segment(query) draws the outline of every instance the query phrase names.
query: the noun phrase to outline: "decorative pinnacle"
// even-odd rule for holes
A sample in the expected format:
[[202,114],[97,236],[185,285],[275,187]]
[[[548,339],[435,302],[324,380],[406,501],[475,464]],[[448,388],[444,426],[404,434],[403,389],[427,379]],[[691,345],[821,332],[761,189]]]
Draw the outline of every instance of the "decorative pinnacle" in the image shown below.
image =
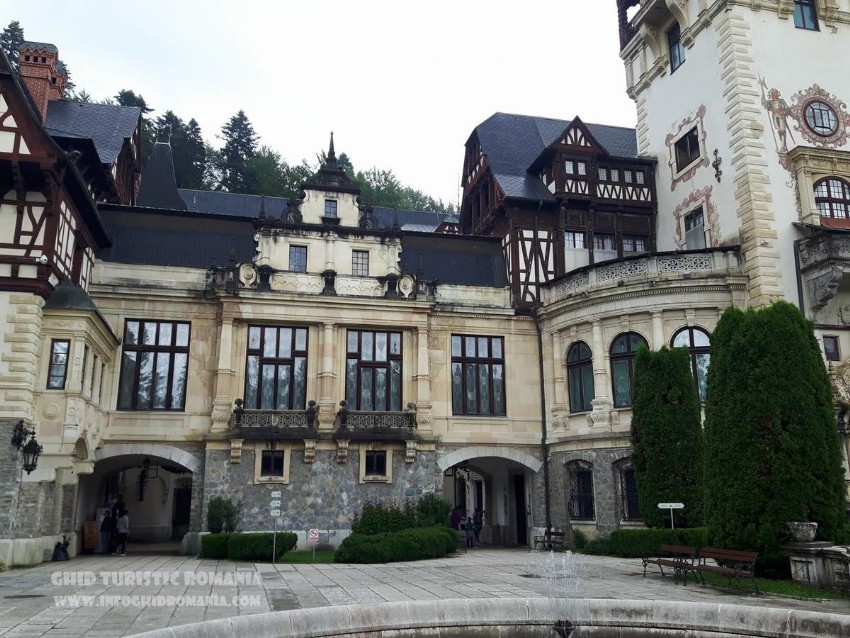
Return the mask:
[[330,140],[329,151],[327,157],[328,163],[336,163],[336,157],[334,147],[333,134],[332,130],[330,136]]

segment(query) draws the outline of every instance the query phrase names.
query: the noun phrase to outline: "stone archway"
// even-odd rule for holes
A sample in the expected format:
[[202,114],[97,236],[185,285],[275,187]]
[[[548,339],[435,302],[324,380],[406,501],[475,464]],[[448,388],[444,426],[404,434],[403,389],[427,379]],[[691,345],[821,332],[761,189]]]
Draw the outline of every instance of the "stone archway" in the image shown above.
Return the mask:
[[475,458],[484,457],[492,457],[501,458],[517,462],[536,473],[541,469],[543,462],[535,457],[521,450],[491,446],[469,446],[454,451],[442,457],[438,462],[440,469],[444,471],[464,461]]
[[104,445],[95,451],[95,461],[101,461],[111,457],[140,455],[156,457],[173,461],[193,473],[199,469],[199,461],[185,450],[173,446],[149,443],[111,444]]

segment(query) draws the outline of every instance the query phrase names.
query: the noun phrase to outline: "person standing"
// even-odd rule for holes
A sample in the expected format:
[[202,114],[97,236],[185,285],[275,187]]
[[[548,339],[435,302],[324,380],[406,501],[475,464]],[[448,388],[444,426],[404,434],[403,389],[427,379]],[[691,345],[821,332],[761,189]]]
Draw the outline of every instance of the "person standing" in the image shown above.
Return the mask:
[[452,510],[450,518],[450,524],[453,529],[459,531],[460,529],[460,524],[461,518],[459,512],[457,508]]
[[[117,537],[116,544],[116,551],[113,555],[120,553],[120,556],[126,556],[126,545],[129,532],[129,520],[128,513],[125,509],[116,524]],[[118,552],[119,546],[120,548],[120,552]]]
[[476,508],[473,514],[473,527],[475,542],[476,545],[480,544],[480,534],[483,524],[483,512],[480,508]]
[[115,525],[115,520],[108,508],[104,513],[104,515],[100,527],[100,531],[102,554],[108,555],[112,552],[114,539],[114,535],[116,530]]
[[475,542],[474,527],[473,522],[471,517],[468,517],[466,522],[464,528],[466,539],[466,548],[474,547]]

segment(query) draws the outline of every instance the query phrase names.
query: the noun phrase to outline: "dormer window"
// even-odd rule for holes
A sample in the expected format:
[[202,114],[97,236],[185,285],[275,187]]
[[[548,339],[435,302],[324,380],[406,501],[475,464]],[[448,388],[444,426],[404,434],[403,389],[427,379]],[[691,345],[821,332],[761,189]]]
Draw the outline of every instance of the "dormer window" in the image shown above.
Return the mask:
[[324,216],[326,217],[337,218],[337,200],[325,199],[324,203],[325,207]]
[[667,35],[671,68],[671,73],[676,70],[685,62],[685,53],[684,48],[681,43],[681,35],[679,23],[674,23],[672,27],[668,30]]

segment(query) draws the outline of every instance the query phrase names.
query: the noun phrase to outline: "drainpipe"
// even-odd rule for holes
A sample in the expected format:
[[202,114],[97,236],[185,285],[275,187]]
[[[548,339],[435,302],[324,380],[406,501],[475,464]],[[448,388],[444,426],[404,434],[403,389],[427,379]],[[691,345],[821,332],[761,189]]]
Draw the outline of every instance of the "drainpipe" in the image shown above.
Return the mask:
[[801,271],[801,265],[799,255],[799,247],[801,243],[805,238],[801,238],[794,241],[794,252],[798,301],[799,308],[804,317],[806,316],[803,286]]
[[544,501],[546,526],[547,530],[552,528],[550,495],[549,460],[549,446],[547,438],[547,412],[545,395],[542,328],[539,315],[540,304],[533,307],[533,314],[537,335],[538,357],[540,384],[541,426],[541,446],[543,461],[544,495]]

